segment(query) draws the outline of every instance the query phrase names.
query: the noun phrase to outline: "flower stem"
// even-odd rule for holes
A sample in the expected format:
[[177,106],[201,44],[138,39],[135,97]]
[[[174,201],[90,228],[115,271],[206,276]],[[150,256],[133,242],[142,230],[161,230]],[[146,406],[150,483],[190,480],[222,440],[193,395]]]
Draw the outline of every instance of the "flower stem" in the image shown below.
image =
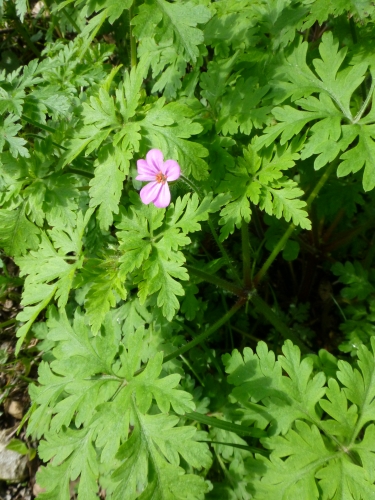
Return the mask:
[[16,318],[11,318],[13,319],[10,319],[1,323],[0,324],[0,329],[1,329],[16,323],[17,322]]
[[136,68],[137,64],[137,51],[136,40],[133,34],[133,30],[132,28],[131,21],[133,17],[133,13],[135,5],[135,0],[134,3],[129,9],[129,30],[130,42],[131,62],[131,66],[132,68]]
[[[239,277],[237,272],[233,266],[230,258],[219,238],[216,231],[209,214],[208,213],[208,218],[207,222],[214,239],[219,248],[220,252],[227,262],[229,268],[237,284],[241,286],[241,281]],[[198,196],[201,201],[203,197],[198,188],[194,184],[191,180],[182,175],[181,174],[180,179],[188,185]]]
[[310,352],[310,350],[298,337],[278,316],[264,300],[255,292],[251,295],[250,300],[254,305],[257,311],[261,313],[275,328],[283,337],[285,339],[291,340],[294,344],[299,346],[302,352]]
[[243,269],[243,281],[246,289],[251,289],[251,271],[250,248],[250,244],[248,226],[244,219],[242,219],[241,231],[242,241],[242,247]]
[[203,342],[214,333],[222,326],[243,306],[246,301],[246,298],[240,298],[236,303],[226,314],[203,333],[199,335],[190,342],[189,343],[174,351],[163,359],[163,364],[181,355]]
[[215,240],[219,248],[221,253],[227,262],[229,268],[231,272],[233,277],[238,284],[241,284],[241,281],[236,270],[235,269],[232,264],[230,258],[223,245],[220,241],[214,226],[211,219],[209,215],[208,216],[208,225]]
[[270,255],[257,274],[254,279],[254,285],[256,288],[259,282],[260,282],[279,253],[284,247],[289,238],[293,232],[296,226],[292,222],[282,237],[274,248]]
[[231,283],[216,276],[208,273],[200,269],[193,267],[195,266],[185,265],[190,274],[192,274],[202,279],[207,282],[211,283],[240,297],[244,297],[244,290],[240,287],[233,283]]
[[[255,277],[254,282],[254,288],[258,285],[279,253],[284,247],[294,230],[296,226],[292,222],[286,231],[273,250],[271,254],[261,268]],[[317,196],[329,177],[332,172],[337,166],[338,160],[331,163],[325,171],[313,190],[310,194],[306,202],[307,205],[306,208],[309,209],[312,203]]]

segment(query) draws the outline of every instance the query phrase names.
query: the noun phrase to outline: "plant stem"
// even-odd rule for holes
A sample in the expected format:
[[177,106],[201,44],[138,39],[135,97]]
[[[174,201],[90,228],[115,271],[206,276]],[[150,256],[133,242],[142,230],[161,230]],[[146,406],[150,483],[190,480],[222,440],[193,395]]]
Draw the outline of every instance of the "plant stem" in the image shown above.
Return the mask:
[[21,119],[34,126],[48,132],[54,133],[55,131],[55,129],[46,125],[35,121],[27,116],[23,114],[21,118]]
[[[358,39],[357,35],[356,28],[353,16],[350,16],[349,21],[350,30],[352,38],[354,44],[356,44],[358,43]],[[365,102],[366,96],[366,87],[363,81],[361,84],[361,88],[362,98]]]
[[35,45],[31,39],[28,32],[27,31],[19,20],[17,16],[11,20],[14,22],[15,28],[19,33],[20,35],[24,40],[29,49],[38,57],[42,56],[39,50]]
[[[221,253],[227,262],[229,268],[236,282],[241,286],[241,281],[236,270],[235,269],[232,264],[229,256],[219,238],[216,231],[209,214],[208,213],[208,218],[207,222],[215,241],[218,246]],[[198,196],[201,201],[203,198],[199,190],[191,180],[182,175],[181,174],[180,179],[188,185]]]
[[277,315],[271,308],[257,293],[253,293],[250,298],[251,301],[254,305],[258,312],[262,314],[264,318],[268,320],[282,336],[286,339],[290,339],[294,344],[298,345],[303,352],[310,352],[310,350],[298,337]]
[[296,226],[292,222],[282,237],[274,248],[270,255],[257,274],[254,279],[254,287],[258,287],[257,286],[264,276],[273,262],[276,258],[279,253],[284,247],[289,238],[293,232]]
[[0,329],[1,329],[16,323],[17,322],[16,318],[11,318],[13,319],[10,319],[4,322],[0,323]]
[[186,265],[187,270],[192,274],[198,277],[203,279],[205,281],[213,284],[236,295],[240,297],[244,297],[244,290],[240,287],[235,284],[222,279],[214,275],[209,274],[202,270],[194,267],[195,266]]
[[227,431],[250,436],[254,437],[259,435],[263,437],[265,431],[259,431],[258,429],[246,427],[244,426],[216,418],[217,417],[211,417],[194,411],[185,414],[184,417],[190,420],[196,421],[205,425],[213,427],[222,429]]
[[337,159],[330,163],[330,164],[326,169],[324,173],[309,196],[306,202],[307,206],[307,210],[308,209],[310,208],[312,203],[315,199],[333,171],[337,166],[339,162],[338,159]]
[[250,333],[248,333],[234,326],[232,326],[232,329],[237,332],[241,334],[243,337],[247,337],[253,341],[257,343],[261,341],[262,340],[254,336]]
[[82,60],[86,52],[89,48],[91,44],[95,37],[107,18],[106,9],[90,19],[88,23],[80,34],[79,37],[83,39],[82,45],[79,51],[79,60]]
[[250,249],[250,245],[248,225],[243,218],[242,220],[241,230],[242,242],[242,248],[243,270],[243,280],[245,288],[250,289],[251,287],[251,270]]
[[199,335],[190,342],[189,343],[174,351],[163,359],[163,364],[183,354],[204,341],[214,333],[222,326],[243,306],[246,301],[246,298],[240,298],[232,308],[220,319],[209,328],[203,333]]
[[133,12],[135,5],[135,0],[133,5],[129,8],[129,30],[130,42],[131,62],[131,66],[132,68],[136,68],[137,64],[137,51],[136,40],[133,34],[133,32],[132,28],[131,21],[133,17]]
[[[294,230],[296,226],[292,223],[291,223],[284,234],[275,247],[268,258],[259,271],[255,277],[254,282],[255,289],[260,282],[279,253],[284,247]],[[336,167],[338,163],[338,159],[329,165],[309,196],[306,202],[306,208],[309,209],[311,205],[326,182],[332,172]]]
[[89,172],[74,168],[70,167],[66,168],[65,167],[65,172],[86,177],[90,179],[94,178],[94,174]]
[[[357,123],[362,117],[363,114],[367,108],[370,100],[371,100],[375,87],[375,76],[373,72],[372,75],[372,81],[371,86],[366,98],[365,98],[363,103],[360,109],[357,114],[354,118],[353,123]],[[362,82],[362,87],[364,84],[364,82]],[[366,88],[365,91],[366,93]]]
[[230,258],[223,245],[220,241],[215,229],[215,228],[209,215],[208,216],[208,225],[214,238],[216,243],[218,246],[221,253],[227,262],[229,268],[231,272],[233,277],[238,284],[242,283],[241,282],[237,272],[233,266],[231,262]]
[[81,34],[82,31],[75,21],[66,9],[67,8],[61,8],[62,12],[78,34]]

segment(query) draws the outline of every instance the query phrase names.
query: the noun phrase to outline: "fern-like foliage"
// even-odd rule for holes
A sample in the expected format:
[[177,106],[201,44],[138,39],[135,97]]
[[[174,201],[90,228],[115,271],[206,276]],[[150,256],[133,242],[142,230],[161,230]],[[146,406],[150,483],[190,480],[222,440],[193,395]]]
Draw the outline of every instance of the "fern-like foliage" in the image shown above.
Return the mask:
[[176,374],[168,375],[162,373],[162,352],[147,360],[148,343],[146,330],[142,327],[123,337],[120,328],[116,328],[111,316],[107,317],[104,328],[93,337],[81,313],[77,311],[72,325],[64,314],[50,308],[47,339],[56,342],[51,363],[42,362],[39,372],[39,386],[32,387],[31,392],[35,410],[30,417],[28,432],[39,437],[44,436],[40,449],[41,458],[50,464],[39,472],[38,480],[47,490],[40,498],[69,499],[69,481],[80,477],[78,495],[85,498],[95,498],[101,478],[101,463],[112,463],[102,479],[110,484],[107,491],[109,498],[132,498],[141,490],[144,498],[178,498],[185,499],[202,498],[206,487],[202,477],[186,473],[181,461],[197,469],[210,466],[210,456],[206,444],[198,441],[204,437],[194,427],[177,426],[180,417],[168,415],[171,408],[179,415],[195,408],[191,395],[178,388],[180,376]]
[[373,419],[374,378],[375,374],[375,341],[371,339],[371,351],[363,345],[358,350],[358,367],[352,367],[347,361],[338,361],[336,376],[327,378],[323,372],[314,373],[312,358],[301,359],[299,349],[289,341],[285,343],[282,354],[276,360],[273,352],[268,350],[265,343],[259,343],[255,354],[249,347],[244,350],[243,356],[237,351],[225,356],[226,369],[229,375],[228,381],[236,386],[232,394],[238,403],[241,421],[262,429],[268,429],[269,437],[260,440],[270,453],[269,457],[258,455],[248,460],[249,488],[257,499],[296,498],[302,496],[313,499],[324,498],[336,499],[344,497],[350,499],[361,499],[372,498],[375,494],[373,467],[373,438],[375,430]]
[[223,226],[221,238],[225,239],[233,231],[235,226],[240,227],[241,220],[250,221],[251,213],[250,202],[257,205],[269,215],[275,215],[279,220],[282,216],[286,221],[292,220],[294,224],[307,229],[312,227],[305,210],[306,203],[299,199],[303,193],[294,181],[284,176],[282,172],[294,166],[295,160],[299,158],[298,150],[300,146],[292,143],[290,146],[278,147],[275,152],[271,147],[262,159],[252,147],[243,151],[243,158],[238,158],[238,166],[228,173],[219,188],[222,192],[229,192],[232,197],[232,201],[226,205],[221,212],[222,218],[220,222]]
[[120,251],[124,254],[120,259],[120,275],[124,278],[133,271],[133,281],[139,285],[139,296],[143,304],[150,294],[157,293],[157,305],[162,308],[164,316],[168,319],[172,319],[179,306],[178,296],[184,295],[183,287],[177,280],[188,280],[188,274],[184,267],[185,257],[179,249],[189,244],[191,241],[187,234],[200,230],[200,221],[207,220],[212,201],[211,197],[206,197],[200,204],[196,193],[192,197],[185,195],[183,199],[178,198],[175,206],[168,209],[164,216],[164,210],[158,209],[152,205],[145,206],[137,199],[133,198],[134,204],[123,215],[118,225],[119,231]]
[[[373,129],[374,115],[373,109],[365,114],[373,95],[373,84],[366,100],[353,116],[351,103],[352,95],[364,79],[368,66],[365,62],[347,67],[342,67],[348,50],[344,48],[340,49],[337,42],[330,33],[323,35],[319,50],[321,58],[313,61],[315,73],[306,65],[306,56],[307,44],[304,42],[298,46],[276,73],[277,81],[274,90],[276,98],[279,102],[289,97],[301,108],[299,110],[289,105],[274,108],[272,112],[279,123],[267,128],[264,135],[258,141],[258,145],[270,145],[280,134],[282,144],[298,133],[310,122],[315,122],[311,127],[310,136],[302,152],[302,158],[308,158],[313,154],[317,155],[314,165],[317,170],[331,162],[343,151],[339,159],[343,160],[338,169],[338,176],[344,176],[357,171],[364,167],[363,186],[366,191],[373,189],[375,182],[375,171],[372,151],[374,147]],[[356,140],[356,146],[347,151],[348,146]],[[313,96],[314,92],[318,94],[319,98]]]

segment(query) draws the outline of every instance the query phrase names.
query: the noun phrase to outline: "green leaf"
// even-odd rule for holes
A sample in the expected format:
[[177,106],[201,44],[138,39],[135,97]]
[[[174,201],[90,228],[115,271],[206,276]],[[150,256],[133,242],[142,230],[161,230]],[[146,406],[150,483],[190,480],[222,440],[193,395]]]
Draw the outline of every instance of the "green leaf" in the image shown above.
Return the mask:
[[[114,500],[128,498],[129,490],[134,493],[141,479],[146,487],[140,497],[144,499],[189,500],[203,499],[207,488],[202,478],[192,474],[184,474],[184,470],[180,466],[180,456],[193,467],[198,468],[209,466],[211,461],[206,444],[199,443],[193,439],[196,431],[193,427],[176,427],[179,418],[163,415],[141,415],[133,401],[133,409],[135,420],[135,427],[130,438],[119,450],[117,457],[125,462],[113,473],[113,479],[119,482],[114,494]],[[147,486],[143,479],[147,476],[147,468],[150,479]]]
[[[88,210],[84,218],[81,213],[77,215],[76,228],[69,228],[61,229],[56,227],[49,231],[49,235],[54,243],[54,246],[45,233],[42,233],[41,243],[37,251],[30,251],[27,255],[17,258],[17,263],[20,268],[20,276],[27,275],[21,303],[25,307],[17,316],[17,320],[27,322],[16,332],[19,339],[17,343],[17,352],[38,315],[49,303],[55,296],[60,307],[65,307],[68,301],[70,291],[73,285],[73,280],[77,269],[81,268],[83,259],[81,255],[83,233],[93,211]],[[71,259],[74,263],[67,263]],[[69,253],[75,253],[73,257]]]
[[233,200],[222,209],[220,224],[224,226],[221,235],[221,239],[225,239],[228,234],[234,231],[234,227],[240,227],[242,218],[249,223],[251,214],[250,201],[270,215],[275,215],[279,220],[282,216],[288,223],[291,219],[295,225],[299,225],[303,228],[309,229],[311,224],[307,217],[307,212],[305,211],[306,203],[299,199],[303,194],[296,182],[283,176],[282,171],[294,166],[295,160],[299,158],[298,150],[301,145],[292,142],[290,146],[286,144],[282,147],[270,148],[264,152],[262,158],[258,155],[255,148],[249,147],[243,150],[244,158],[239,157],[237,168],[227,168],[229,172],[218,188],[222,193],[230,193]]
[[133,0],[114,0],[116,1],[111,0],[106,2],[107,7],[106,8],[106,12],[108,16],[108,19],[109,23],[113,24],[115,20],[117,20],[121,15],[125,9],[129,9],[132,5],[133,4]]
[[[39,450],[40,457],[45,461],[49,461],[52,457],[55,462],[50,462],[48,466],[41,469],[38,475],[38,483],[43,487],[48,488],[49,492],[38,495],[42,499],[46,499],[55,498],[59,500],[69,499],[69,480],[75,480],[80,476],[78,491],[79,498],[83,498],[86,500],[93,500],[97,499],[98,486],[97,482],[98,472],[98,466],[96,458],[96,452],[92,442],[92,432],[85,429],[77,430],[66,429],[59,434],[53,433],[49,433],[45,436],[47,440],[40,443]],[[64,461],[63,465],[60,463]]]
[[89,322],[92,328],[93,333],[96,334],[100,328],[108,311],[115,306],[120,298],[125,300],[127,296],[127,292],[119,272],[119,264],[118,259],[109,257],[105,260],[95,259],[88,259],[85,263],[80,275],[75,286],[83,286],[89,283],[89,289],[86,295],[84,304]]
[[[268,350],[264,341],[258,344],[256,354],[249,348],[244,349],[243,358],[236,349],[231,356],[225,355],[223,359],[229,374],[228,382],[236,386],[232,394],[243,406],[242,412],[245,420],[255,421],[258,427],[263,428],[270,424],[273,433],[286,433],[296,419],[306,418],[310,421],[316,421],[318,417],[315,406],[325,393],[324,385],[325,377],[322,372],[313,377],[313,370],[312,359],[306,358],[301,361],[299,348],[288,341],[283,346],[283,355],[276,361],[273,352]],[[283,369],[287,376],[281,374]]]
[[192,135],[199,134],[203,129],[201,125],[193,121],[194,111],[186,104],[175,102],[170,103],[164,106],[165,99],[161,97],[148,112],[144,120],[140,122],[142,134],[149,142],[154,147],[163,151],[165,159],[173,158],[177,160],[182,168],[182,171],[185,176],[192,174],[195,179],[201,180],[207,177],[207,171],[208,167],[206,163],[202,158],[208,156],[208,150],[198,143],[186,140],[190,138]]
[[24,17],[27,12],[28,4],[27,0],[16,0],[16,11],[22,23],[24,21]]
[[[162,375],[163,352],[151,357],[141,373],[137,373],[148,351],[149,333],[143,327],[127,335],[125,345],[120,340],[120,329],[112,316],[108,315],[100,332],[94,337],[85,322],[85,318],[77,309],[72,326],[66,316],[50,308],[47,339],[54,342],[52,363],[41,362],[39,372],[39,385],[32,388],[31,396],[38,407],[30,417],[28,432],[39,436],[43,432],[45,440],[40,444],[40,457],[49,464],[39,472],[38,479],[47,490],[45,498],[67,498],[69,482],[80,476],[78,495],[83,498],[94,498],[98,488],[100,462],[109,461],[122,471],[120,475],[115,474],[110,486],[116,497],[127,498],[124,489],[133,495],[140,484],[147,493],[154,491],[169,498],[200,499],[207,487],[201,477],[191,474],[185,474],[184,466],[200,469],[209,466],[211,462],[207,444],[197,442],[200,435],[194,427],[178,426],[179,417],[167,415],[170,409],[182,414],[195,408],[192,395],[178,388],[180,374]],[[164,412],[150,415],[144,414],[151,409]],[[154,485],[155,472],[159,473],[159,478]],[[192,494],[187,484],[194,488]]]
[[11,210],[0,209],[0,244],[9,255],[17,257],[24,254],[30,249],[34,250],[38,247],[40,231],[33,223],[29,221],[25,215],[25,205]]
[[364,300],[374,291],[374,287],[369,281],[368,273],[359,262],[355,261],[354,263],[348,262],[342,265],[339,261],[332,266],[332,272],[339,277],[339,282],[349,285],[345,287],[341,290],[341,294],[345,299],[350,300],[357,298],[360,300]]
[[365,191],[372,190],[375,186],[375,163],[374,159],[375,149],[375,124],[367,125],[362,125],[360,121],[358,125],[348,126],[346,130],[347,135],[343,140],[346,144],[348,139],[354,141],[358,136],[358,142],[356,146],[341,155],[340,159],[345,160],[339,165],[337,173],[339,177],[347,175],[352,172],[355,173],[365,166],[363,177],[363,187]]
[[121,219],[117,226],[122,231],[117,234],[121,244],[120,250],[123,254],[120,258],[120,270],[123,277],[137,269],[133,279],[139,288],[139,296],[143,304],[149,295],[157,293],[157,305],[162,309],[163,315],[170,321],[179,307],[177,296],[185,295],[183,288],[177,280],[187,280],[188,276],[186,270],[183,266],[185,259],[179,248],[188,245],[191,241],[185,233],[200,231],[200,221],[207,220],[212,201],[212,197],[207,197],[199,204],[198,197],[195,193],[193,196],[185,195],[183,199],[177,198],[175,206],[171,205],[164,220],[165,210],[158,209],[151,204],[147,206],[143,205],[138,198],[133,197],[134,205],[130,207],[128,211],[124,211]]
[[171,4],[165,0],[153,0],[142,8],[139,13],[131,22],[136,26],[135,33],[139,38],[152,35],[156,26],[163,20],[163,37],[161,41],[170,39],[172,34],[175,47],[177,51],[182,53],[187,61],[195,62],[199,54],[198,46],[204,41],[203,32],[195,26],[198,24],[204,24],[210,19],[211,15],[210,11],[203,5],[197,5],[192,2],[176,3]]
[[4,120],[0,119],[0,151],[2,151],[6,142],[8,146],[10,152],[16,159],[18,156],[25,157],[29,157],[30,155],[28,150],[25,146],[26,142],[27,141],[22,138],[16,136],[21,128],[21,124],[15,123],[18,119],[18,117],[10,114]]
[[[260,500],[274,500],[282,498],[306,498],[306,500],[317,500],[321,496],[314,477],[317,471],[328,461],[336,458],[337,453],[327,448],[316,426],[310,426],[304,422],[296,421],[296,430],[290,429],[285,437],[281,436],[263,440],[265,447],[274,451],[268,459],[262,456],[257,457],[258,467],[263,466],[265,471],[261,480],[254,481],[253,485],[256,497]],[[335,463],[328,465],[322,472],[330,472],[332,483],[336,480]],[[323,498],[333,498],[331,495]],[[328,492],[323,488],[324,494]]]
[[123,164],[123,156],[122,151],[109,145],[101,148],[96,165],[94,177],[90,182],[90,207],[99,207],[98,212],[98,219],[102,230],[107,230],[113,222],[113,213],[117,214],[119,211],[119,203],[123,187],[123,183],[128,170]]
[[359,18],[362,22],[374,12],[374,7],[370,0],[317,0],[311,4],[310,13],[305,24],[307,28],[313,25],[316,20],[321,25],[332,15],[336,17],[346,12],[353,14],[358,20]]
[[[283,347],[283,355],[276,361],[273,353],[268,351],[264,343],[258,343],[257,356],[246,347],[243,358],[237,351],[224,357],[229,382],[237,386],[232,393],[240,405],[241,420],[262,428],[272,424],[268,429],[270,437],[261,439],[262,444],[272,452],[269,458],[260,455],[248,460],[249,479],[254,497],[259,499],[300,498],[317,498],[359,500],[375,497],[373,466],[375,462],[373,440],[375,428],[372,423],[374,412],[375,341],[371,338],[372,352],[364,346],[358,348],[358,369],[351,366],[348,362],[339,360],[337,378],[341,385],[331,376],[327,388],[323,387],[325,378],[322,372],[312,377],[312,358],[305,358],[301,363],[298,349],[288,340]],[[317,411],[316,401],[325,412]],[[283,428],[278,427],[284,422]]]

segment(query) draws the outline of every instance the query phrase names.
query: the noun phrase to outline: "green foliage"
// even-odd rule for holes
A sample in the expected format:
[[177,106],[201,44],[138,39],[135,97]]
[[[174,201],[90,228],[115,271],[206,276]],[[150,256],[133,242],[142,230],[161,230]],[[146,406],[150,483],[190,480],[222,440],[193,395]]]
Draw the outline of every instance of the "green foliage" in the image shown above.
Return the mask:
[[183,266],[185,259],[180,249],[192,242],[185,234],[201,230],[200,221],[207,220],[211,204],[211,198],[207,197],[199,204],[198,197],[195,193],[192,197],[185,195],[183,199],[178,198],[175,205],[170,207],[167,211],[164,219],[164,210],[158,209],[152,205],[143,206],[137,198],[133,199],[134,203],[127,212],[125,210],[117,227],[121,230],[118,234],[120,245],[120,250],[123,254],[120,259],[120,274],[124,278],[133,271],[133,281],[138,284],[141,303],[145,302],[146,298],[152,294],[157,293],[157,305],[162,308],[162,312],[167,319],[171,320],[179,306],[177,296],[184,295],[184,289],[177,280],[187,280],[188,276],[186,270]]
[[[194,409],[191,395],[177,388],[181,376],[176,374],[160,376],[162,371],[162,357],[160,353],[147,360],[147,333],[143,327],[122,338],[120,327],[114,328],[113,317],[107,316],[104,329],[95,336],[91,335],[82,314],[76,312],[73,325],[70,324],[65,314],[50,308],[48,324],[48,339],[58,342],[52,352],[54,359],[51,363],[43,362],[40,366],[39,386],[31,387],[31,393],[39,408],[31,415],[28,432],[38,436],[44,435],[45,439],[40,446],[40,455],[44,461],[54,460],[39,473],[40,484],[46,487],[48,492],[42,494],[41,498],[69,498],[69,481],[80,477],[78,494],[86,498],[95,498],[98,487],[97,481],[101,481],[100,464],[112,460],[113,465],[106,473],[106,480],[111,482],[112,498],[124,498],[125,493],[131,499],[138,489],[142,487],[144,497],[165,498],[182,498],[199,498],[206,489],[203,478],[186,473],[180,462],[181,458],[192,467],[199,469],[210,465],[210,458],[206,444],[199,442],[200,435],[194,427],[178,426],[179,418],[168,415],[171,406],[178,415]],[[140,366],[144,370],[137,375]],[[142,359],[146,360],[148,364],[142,364]]]
[[260,440],[270,454],[269,458],[259,454],[247,461],[248,479],[251,483],[251,490],[257,499],[295,497],[308,494],[310,499],[327,498],[339,498],[342,494],[347,498],[371,498],[375,493],[374,478],[371,472],[372,464],[374,423],[372,414],[373,380],[375,369],[375,343],[372,339],[372,352],[363,346],[358,349],[358,368],[353,368],[347,361],[339,361],[337,375],[326,382],[326,377],[321,371],[314,375],[312,360],[307,358],[301,361],[299,349],[289,341],[283,346],[283,354],[276,360],[273,352],[268,350],[265,343],[259,343],[255,354],[249,347],[244,350],[243,357],[236,351],[225,357],[226,370],[229,374],[228,381],[236,386],[231,395],[239,402],[241,420],[262,429],[269,428],[269,437]]
[[305,210],[306,203],[298,199],[303,193],[297,183],[283,175],[282,171],[295,166],[295,160],[299,158],[298,150],[299,146],[292,144],[288,147],[278,147],[274,153],[272,148],[265,152],[262,158],[249,146],[248,150],[243,150],[243,158],[238,157],[238,166],[227,174],[219,189],[223,192],[229,192],[233,199],[221,212],[222,218],[220,222],[223,226],[222,235],[223,240],[233,231],[235,226],[240,227],[242,219],[249,223],[251,214],[250,202],[257,205],[269,215],[275,215],[279,220],[282,216],[288,222],[292,220],[295,225],[299,225],[308,230],[311,226]]
[[[69,484],[77,479],[77,498],[119,500],[179,500],[366,499],[375,498],[374,451],[374,299],[375,75],[374,71],[375,7],[369,0],[140,0],[75,0],[30,4],[22,0],[3,0],[0,7],[0,298],[4,311],[0,326],[7,339],[16,336],[15,358],[2,348],[5,379],[25,382],[37,372],[30,367],[38,364],[38,382],[30,385],[31,409],[26,418],[28,436],[39,441],[41,499],[70,499]],[[152,148],[160,150],[164,159],[177,161],[182,175],[173,181],[153,173],[149,182],[168,183],[172,202],[165,208],[142,204],[137,169]],[[17,361],[26,368],[21,378],[16,374]],[[14,446],[25,453],[26,447],[16,441]],[[11,393],[6,386],[1,401]]]
[[356,298],[362,300],[367,298],[369,294],[374,293],[374,288],[368,280],[368,272],[363,268],[359,262],[354,262],[354,264],[347,262],[343,265],[338,262],[331,268],[334,274],[339,277],[339,281],[349,286],[342,289],[341,294],[344,298],[350,300]]

